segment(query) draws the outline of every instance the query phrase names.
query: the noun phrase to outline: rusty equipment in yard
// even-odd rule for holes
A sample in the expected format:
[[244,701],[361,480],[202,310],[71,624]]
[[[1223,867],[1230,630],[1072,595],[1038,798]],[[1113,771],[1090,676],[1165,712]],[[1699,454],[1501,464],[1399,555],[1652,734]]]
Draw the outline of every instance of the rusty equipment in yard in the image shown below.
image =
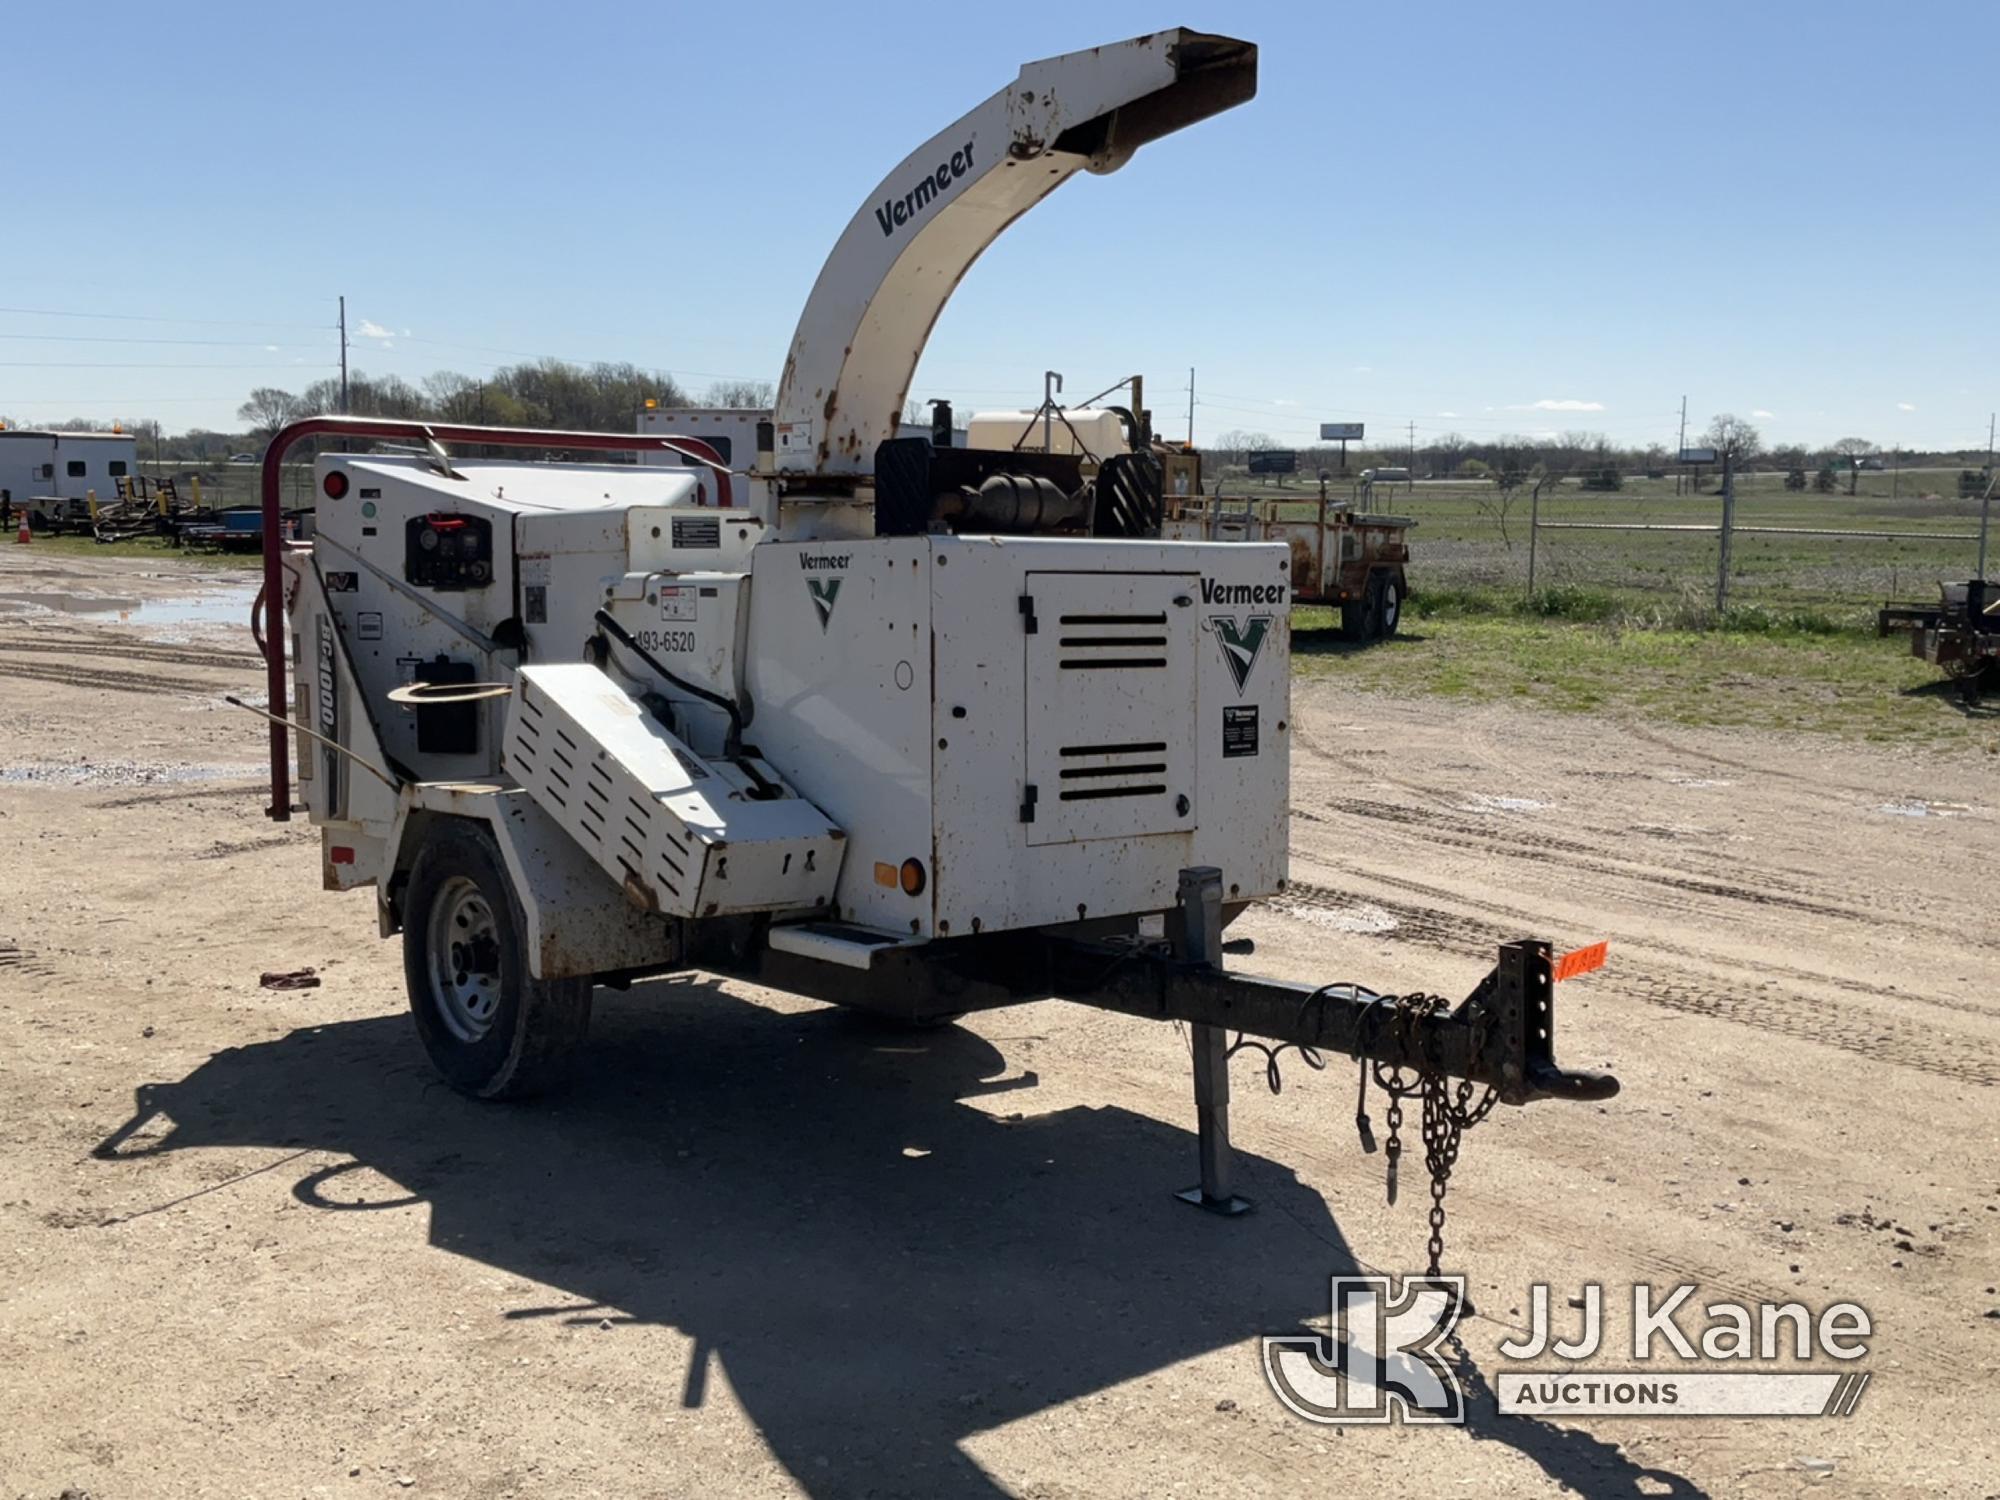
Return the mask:
[[[1161,537],[1158,500],[1169,469],[1139,437],[1086,472],[1045,421],[1041,450],[959,448],[898,434],[912,376],[937,314],[969,265],[1011,222],[1075,173],[1115,171],[1144,144],[1251,98],[1257,49],[1234,39],[1175,30],[1038,63],[892,170],[841,235],[800,317],[772,410],[708,435],[566,433],[318,416],[280,430],[263,458],[264,648],[271,724],[272,818],[292,815],[291,729],[304,808],[319,828],[326,888],[372,890],[383,936],[401,932],[411,1015],[435,1067],[455,1088],[482,1099],[524,1096],[557,1081],[585,1038],[594,986],[696,968],[920,1026],[1048,997],[1191,1027],[1200,1166],[1190,1203],[1234,1214],[1227,1062],[1241,1046],[1307,1060],[1344,1052],[1390,1099],[1392,1184],[1404,1100],[1422,1100],[1435,1259],[1457,1139],[1494,1102],[1609,1098],[1617,1080],[1555,1062],[1556,968],[1547,942],[1511,942],[1461,1003],[1351,983],[1300,984],[1224,970],[1222,930],[1253,903],[1288,888],[1291,545]],[[313,434],[416,443],[416,454],[323,453],[316,467],[317,525],[310,543],[281,536],[280,476],[288,447]],[[648,455],[666,466],[452,458],[451,446]]]
[[1909,632],[1912,654],[1941,668],[1946,676],[1959,683],[1966,700],[1976,702],[1982,691],[2000,685],[2000,583],[1977,579],[1958,584],[1940,584],[1940,599],[1936,605],[1889,605],[1878,612],[1878,635],[1885,637],[1896,631]]
[[1410,595],[1406,570],[1410,557],[1408,533],[1418,523],[1411,517],[1366,513],[1330,502],[1323,481],[1317,509],[1312,515],[1296,515],[1300,503],[1274,500],[1226,500],[1219,496],[1168,497],[1160,534],[1173,539],[1282,543],[1289,550],[1292,605],[1320,605],[1338,610],[1342,635],[1355,641],[1393,638],[1399,630],[1402,610]]

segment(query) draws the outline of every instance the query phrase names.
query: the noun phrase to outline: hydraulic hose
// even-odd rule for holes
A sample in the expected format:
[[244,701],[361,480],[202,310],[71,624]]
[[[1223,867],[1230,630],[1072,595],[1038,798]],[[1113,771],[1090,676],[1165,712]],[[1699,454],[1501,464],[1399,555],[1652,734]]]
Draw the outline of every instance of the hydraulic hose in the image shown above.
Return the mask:
[[725,747],[726,753],[733,758],[741,752],[742,734],[746,718],[742,709],[734,699],[707,689],[680,676],[668,668],[647,650],[607,611],[600,608],[595,613],[595,622],[637,656],[659,676],[683,692],[724,711],[731,722]]

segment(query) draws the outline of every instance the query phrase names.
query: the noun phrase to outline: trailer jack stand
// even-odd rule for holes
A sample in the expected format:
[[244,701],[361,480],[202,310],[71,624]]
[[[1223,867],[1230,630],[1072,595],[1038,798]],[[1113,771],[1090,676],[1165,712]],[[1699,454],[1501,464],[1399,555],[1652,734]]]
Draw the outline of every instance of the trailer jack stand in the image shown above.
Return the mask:
[[[1220,1216],[1235,1217],[1252,1211],[1253,1202],[1233,1193],[1233,1151],[1229,1136],[1229,1084],[1226,1031],[1220,1024],[1191,1023],[1200,1170],[1200,1183],[1175,1193],[1179,1200]],[[1178,930],[1174,935],[1174,956],[1178,961],[1220,969],[1221,949],[1222,870],[1214,867],[1193,867],[1180,872],[1178,888]]]

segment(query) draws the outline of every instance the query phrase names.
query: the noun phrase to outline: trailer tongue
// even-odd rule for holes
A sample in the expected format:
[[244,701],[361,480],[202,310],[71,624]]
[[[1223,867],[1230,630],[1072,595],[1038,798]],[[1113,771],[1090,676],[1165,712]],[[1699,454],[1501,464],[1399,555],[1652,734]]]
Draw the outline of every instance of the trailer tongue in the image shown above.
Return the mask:
[[[1301,985],[1226,971],[1221,932],[1246,907],[1287,887],[1291,549],[1282,543],[1162,539],[1160,475],[1145,446],[1088,471],[1071,455],[938,447],[898,431],[912,373],[937,312],[972,260],[1016,217],[1078,171],[1116,171],[1138,146],[1253,95],[1256,49],[1235,40],[1175,30],[1040,63],[910,156],[857,212],[813,289],[749,464],[696,438],[560,433],[319,417],[279,432],[265,458],[265,644],[274,714],[291,704],[303,806],[320,829],[326,887],[374,889],[382,935],[402,933],[413,1018],[435,1066],[458,1089],[487,1098],[527,1095],[559,1079],[586,1035],[593,986],[696,967],[922,1024],[1048,996],[1192,1027],[1201,1180],[1183,1196],[1213,1212],[1241,1212],[1229,1151],[1229,1056],[1244,1048],[1321,1067],[1330,1052],[1357,1062],[1362,1148],[1375,1150],[1369,1090],[1386,1099],[1388,1187],[1397,1193],[1404,1101],[1420,1102],[1435,1270],[1458,1138],[1496,1102],[1609,1098],[1617,1082],[1554,1061],[1556,969],[1548,943],[1512,942],[1460,1002],[1351,984]],[[317,434],[416,441],[421,455],[322,454],[313,542],[287,546],[274,523],[280,463],[293,442]],[[451,447],[660,453],[692,468],[451,458]],[[272,723],[272,817],[294,810],[288,720]],[[285,640],[302,679],[288,692]]]

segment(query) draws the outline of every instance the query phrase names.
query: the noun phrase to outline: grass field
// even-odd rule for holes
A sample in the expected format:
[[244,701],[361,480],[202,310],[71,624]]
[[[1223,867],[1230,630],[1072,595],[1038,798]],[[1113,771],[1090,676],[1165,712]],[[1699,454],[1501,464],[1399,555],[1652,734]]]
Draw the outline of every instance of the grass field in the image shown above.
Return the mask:
[[[1915,533],[1914,537],[1829,538],[1738,534],[1733,538],[1729,602],[1777,617],[1865,629],[1882,602],[1935,598],[1937,583],[1974,576],[1978,542],[1981,502],[1957,497],[1958,469],[1863,473],[1856,494],[1787,491],[1780,473],[1753,473],[1738,484],[1735,525]],[[1542,530],[1535,542],[1535,586],[1607,595],[1626,607],[1631,624],[1712,625],[1719,551],[1716,536],[1698,533]],[[1415,518],[1411,590],[1465,599],[1484,592],[1521,598],[1528,588],[1531,500],[1525,486],[1509,502],[1489,483],[1423,482],[1376,494],[1374,509]],[[1539,500],[1540,521],[1712,526],[1722,519],[1720,493],[1674,495],[1673,480],[1639,480],[1611,494],[1586,493],[1573,481],[1550,486]],[[1316,507],[1316,487],[1244,487],[1230,476],[1224,490],[1286,502],[1286,514],[1311,515]],[[1353,489],[1335,485],[1331,497],[1349,501]]]
[[35,552],[104,558],[128,558],[176,562],[198,567],[222,570],[246,570],[261,567],[261,552],[225,552],[173,546],[161,538],[144,537],[111,544],[100,544],[92,536],[73,534],[55,536],[37,534],[31,548]]
[[1614,619],[1596,622],[1534,616],[1410,611],[1398,638],[1358,645],[1342,640],[1330,610],[1301,608],[1293,613],[1294,676],[1335,681],[1365,692],[1433,694],[1470,703],[1511,702],[1546,711],[1557,734],[1561,715],[1599,713],[1646,722],[1826,734],[1906,745],[1976,747],[2000,755],[2000,697],[1969,705],[1935,667],[1910,656],[1906,636],[1882,640],[1853,631],[1801,631],[1787,628],[1633,629]]

